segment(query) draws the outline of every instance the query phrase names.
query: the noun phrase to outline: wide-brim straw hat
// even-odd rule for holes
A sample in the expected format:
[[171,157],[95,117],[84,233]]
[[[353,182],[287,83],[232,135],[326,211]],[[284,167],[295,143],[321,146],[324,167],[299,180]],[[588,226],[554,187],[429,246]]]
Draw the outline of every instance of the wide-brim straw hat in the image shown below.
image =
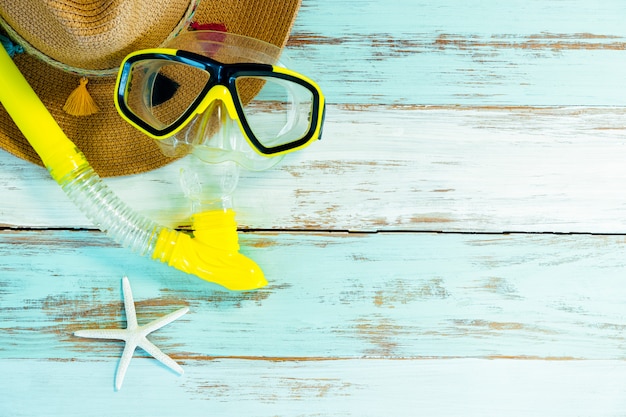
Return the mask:
[[[3,0],[0,4],[0,33],[4,32],[25,53],[14,54],[13,60],[62,129],[84,154],[96,172],[105,177],[135,174],[157,168],[173,161],[162,153],[155,142],[125,122],[117,113],[113,99],[115,81],[119,64],[127,54],[136,50],[159,47],[183,31],[198,29],[220,30],[262,40],[284,48],[300,5],[300,0],[28,0]],[[0,148],[21,158],[42,165],[41,160],[0,104]],[[65,106],[71,93],[82,84],[87,83],[88,93],[94,101],[94,113],[86,115],[72,115],[73,111]]]

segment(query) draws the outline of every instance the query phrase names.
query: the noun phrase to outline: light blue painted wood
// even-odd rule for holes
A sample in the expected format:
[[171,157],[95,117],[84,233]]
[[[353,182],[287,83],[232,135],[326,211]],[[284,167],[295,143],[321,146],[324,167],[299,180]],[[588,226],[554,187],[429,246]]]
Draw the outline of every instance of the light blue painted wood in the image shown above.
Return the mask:
[[621,1],[598,1],[568,0],[553,2],[538,0],[520,1],[473,1],[447,0],[435,2],[404,0],[379,2],[317,0],[305,2],[296,23],[289,50],[295,62],[319,81],[331,103],[506,105],[624,105],[626,85],[621,69],[625,66],[626,31],[622,22],[626,14]]
[[[240,227],[248,229],[385,231],[501,232],[506,231],[541,232],[626,233],[626,199],[624,192],[626,169],[623,159],[625,128],[623,110],[618,108],[494,108],[460,109],[445,108],[401,109],[384,106],[347,108],[330,106],[323,139],[301,152],[290,154],[274,169],[261,172],[243,172],[233,199]],[[0,152],[0,193],[5,199],[0,206],[0,223],[11,227],[94,228],[68,199],[46,171]],[[135,176],[110,179],[106,181],[122,200],[147,217],[170,226],[189,224],[191,203],[184,195],[179,182],[181,168],[188,169],[188,161],[184,160],[158,170]]]
[[[616,1],[420,1],[396,0],[392,2],[305,0],[288,48],[296,67],[320,82],[331,104],[324,141],[289,159],[277,170],[242,177],[238,214],[243,227],[286,229],[294,233],[250,233],[241,235],[242,250],[263,265],[271,285],[256,292],[232,293],[128,252],[97,232],[81,230],[92,226],[72,208],[44,171],[2,155],[0,224],[21,229],[0,231],[0,416],[99,416],[104,408],[109,415],[269,415],[481,415],[564,415],[623,416],[626,412],[624,353],[626,328],[624,236],[468,234],[430,234],[419,230],[623,232],[622,110],[626,80],[623,76],[625,35],[623,3]],[[122,344],[75,339],[71,333],[81,328],[124,326],[120,277],[130,276],[141,323],[188,304],[192,312],[150,336],[154,342],[183,365],[187,373],[180,379],[141,353],[133,360],[122,392],[113,393],[113,377]],[[141,177],[111,180],[114,190],[152,217],[173,220],[187,215],[173,166]],[[321,232],[340,229],[361,230],[397,229],[403,233],[355,234]],[[556,105],[575,106],[562,109],[515,107]],[[443,105],[431,112],[423,104]],[[65,230],[41,230],[37,227],[60,227]]]
[[356,360],[288,362],[237,360],[185,361],[185,375],[179,377],[147,359],[136,359],[131,363],[122,391],[113,392],[112,382],[114,367],[113,361],[93,362],[58,362],[44,363],[34,360],[0,360],[0,367],[6,375],[21,375],[20,379],[0,378],[0,389],[3,395],[0,405],[0,414],[9,417],[29,417],[35,415],[57,415],[65,417],[116,416],[160,416],[183,415],[190,417],[251,415],[258,416],[412,416],[418,415],[439,416],[576,416],[613,417],[623,415],[626,410],[626,364],[622,361],[527,361],[458,359],[454,360]]
[[271,285],[255,292],[233,293],[119,248],[100,233],[79,231],[3,231],[0,235],[0,358],[100,360],[119,356],[122,344],[92,341],[71,336],[77,329],[124,326],[120,284],[123,274],[131,279],[140,324],[187,305],[191,311],[175,323],[155,333],[153,338],[165,352],[188,359],[209,357],[348,358],[516,357],[531,358],[625,359],[626,334],[625,283],[626,249],[622,237],[528,235],[368,234],[243,234],[242,250],[262,266]]

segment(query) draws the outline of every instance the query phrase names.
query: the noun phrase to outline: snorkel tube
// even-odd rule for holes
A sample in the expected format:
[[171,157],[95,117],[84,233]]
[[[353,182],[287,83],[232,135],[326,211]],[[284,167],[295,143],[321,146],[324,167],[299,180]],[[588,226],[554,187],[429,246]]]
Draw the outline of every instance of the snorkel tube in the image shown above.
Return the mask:
[[135,212],[125,204],[110,190],[93,169],[82,153],[65,134],[25,79],[4,48],[0,48],[0,101],[41,159],[53,178],[85,215],[119,244],[143,255],[148,255],[175,268],[208,281],[219,284],[231,290],[251,290],[267,285],[262,271],[255,262],[239,253],[238,238],[233,210],[197,213],[192,219],[193,235],[163,227]]

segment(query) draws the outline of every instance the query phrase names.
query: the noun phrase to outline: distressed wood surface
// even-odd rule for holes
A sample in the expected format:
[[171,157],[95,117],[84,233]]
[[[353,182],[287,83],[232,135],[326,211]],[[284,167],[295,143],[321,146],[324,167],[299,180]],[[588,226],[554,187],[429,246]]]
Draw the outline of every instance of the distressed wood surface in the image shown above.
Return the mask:
[[290,42],[290,50],[297,65],[318,77],[332,103],[463,105],[529,105],[533,106],[558,105],[625,105],[626,80],[619,69],[625,67],[626,26],[622,23],[625,15],[623,2],[613,0],[594,2],[579,0],[562,0],[554,2],[539,0],[516,0],[503,2],[498,0],[463,1],[457,0],[430,1],[398,0],[384,2],[351,0],[338,2],[333,0],[304,1],[302,11]]
[[[0,392],[7,395],[0,408],[10,415],[37,415],[47,408],[60,415],[98,415],[86,407],[108,404],[109,415],[122,415],[140,399],[145,408],[135,410],[137,415],[168,415],[183,406],[189,415],[213,412],[239,416],[244,409],[258,415],[414,415],[416,408],[433,416],[461,412],[479,415],[549,415],[620,415],[624,409],[624,345],[626,341],[623,301],[626,296],[623,236],[468,235],[450,234],[291,234],[259,233],[242,235],[244,251],[264,267],[271,285],[256,292],[232,293],[126,252],[98,232],[78,231],[0,232],[1,274],[0,366],[11,376],[0,381]],[[131,364],[122,392],[113,393],[113,376],[122,347],[120,343],[80,339],[71,335],[80,328],[124,326],[119,277],[124,273],[131,278],[140,324],[187,304],[191,313],[150,336],[153,341],[183,365],[187,373],[180,378],[140,352]],[[77,398],[90,398],[82,407],[71,407]],[[21,406],[19,400],[34,395],[37,400]]]
[[[575,361],[565,362],[457,360],[351,360],[304,362],[292,361],[239,360],[190,361],[186,363],[187,374],[177,379],[147,360],[134,360],[124,390],[115,393],[102,387],[110,384],[113,373],[109,362],[55,362],[43,364],[32,360],[0,360],[0,368],[23,375],[14,387],[5,379],[0,380],[0,388],[20,395],[4,399],[0,404],[0,412],[13,416],[56,415],[71,417],[101,416],[104,409],[110,417],[134,415],[184,415],[192,417],[216,415],[295,416],[413,416],[417,414],[433,416],[467,415],[490,416],[584,416],[605,417],[622,415],[626,404],[623,394],[626,371],[624,361]],[[30,398],[27,409],[32,412],[13,412],[25,408],[19,398]],[[58,395],[48,398],[52,384]],[[63,390],[72,389],[71,395],[63,395]]]
[[[626,210],[625,117],[626,11],[620,1],[413,1],[305,0],[287,47],[294,67],[320,83],[329,103],[323,139],[266,172],[243,172],[234,197],[242,251],[262,265],[270,284],[255,292],[230,292],[122,249],[100,232],[70,203],[44,170],[0,152],[0,416],[69,416],[126,415],[393,416],[433,415],[520,416],[622,416],[626,414]],[[82,328],[125,326],[120,280],[125,274],[130,277],[140,324],[187,305],[191,312],[149,337],[186,369],[180,378],[140,351],[132,361],[122,391],[114,392],[113,380],[122,343],[75,338],[71,333]],[[188,158],[157,171],[131,177],[106,179],[111,188],[135,210],[168,226],[187,226],[191,206],[180,187],[180,172],[196,164]]]
[[623,236],[603,236],[477,235],[437,234],[259,233],[242,235],[243,252],[262,265],[270,286],[253,292],[233,293],[113,245],[101,232],[73,231],[7,231],[0,233],[2,307],[0,351],[4,357],[37,359],[42,355],[63,360],[116,358],[120,346],[72,337],[73,332],[96,323],[104,328],[124,325],[121,297],[121,276],[130,277],[140,319],[148,320],[187,305],[192,312],[153,335],[171,352],[189,359],[212,357],[341,358],[382,357],[396,358],[469,357],[477,358],[598,359],[623,359],[626,330],[624,303],[626,296],[626,249]]
[[[569,232],[624,233],[626,229],[626,165],[622,159],[626,129],[624,111],[619,108],[447,108],[380,106],[333,106],[329,109],[324,139],[301,152],[287,157],[275,168],[260,173],[242,172],[234,197],[239,224],[245,229],[326,230],[376,231],[381,230],[483,232]],[[7,168],[0,173],[0,191],[6,199],[0,209],[0,222],[10,227],[94,227],[71,203],[47,173],[9,155],[1,154],[0,159]],[[135,177],[108,179],[108,183],[132,208],[167,225],[187,224],[191,206],[180,186],[180,170],[192,163],[187,160]]]

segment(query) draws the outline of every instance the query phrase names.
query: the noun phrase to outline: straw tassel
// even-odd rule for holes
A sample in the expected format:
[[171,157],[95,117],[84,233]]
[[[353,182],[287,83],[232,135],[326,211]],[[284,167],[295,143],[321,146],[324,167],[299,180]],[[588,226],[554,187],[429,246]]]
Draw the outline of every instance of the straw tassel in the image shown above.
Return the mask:
[[87,116],[96,113],[99,109],[97,105],[90,95],[86,87],[88,80],[85,76],[80,79],[80,85],[69,95],[63,108],[64,111],[69,114],[75,116]]

